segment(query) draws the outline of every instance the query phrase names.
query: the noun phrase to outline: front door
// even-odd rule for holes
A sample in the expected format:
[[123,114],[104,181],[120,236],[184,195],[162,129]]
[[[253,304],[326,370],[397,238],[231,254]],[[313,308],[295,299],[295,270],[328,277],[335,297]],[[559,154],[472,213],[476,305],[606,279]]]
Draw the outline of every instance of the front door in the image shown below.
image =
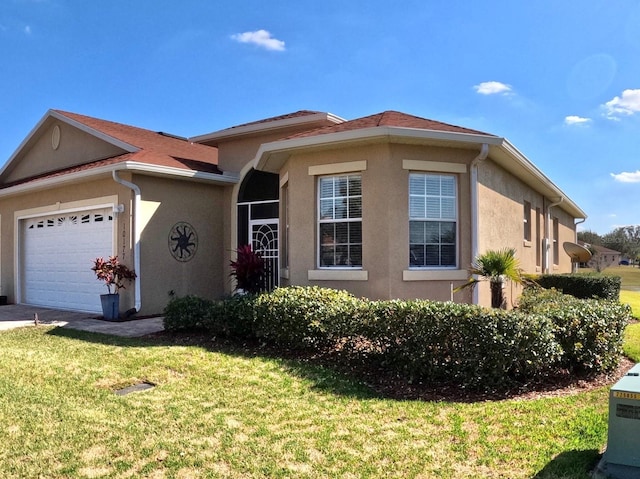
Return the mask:
[[237,213],[237,225],[238,231],[237,246],[251,245],[253,250],[261,253],[265,261],[267,273],[265,277],[263,288],[268,291],[276,288],[279,284],[279,194],[279,175],[255,170],[250,170],[242,181],[238,194]]
[[279,222],[278,218],[255,220],[250,221],[251,241],[253,251],[260,252],[265,262],[266,269],[264,289],[268,291],[275,289],[279,284],[279,256],[278,233]]
[[279,220],[278,216],[279,208],[279,200],[261,201],[238,203],[238,246],[250,244],[255,252],[260,252],[265,261],[266,273],[263,288],[269,291],[279,286]]

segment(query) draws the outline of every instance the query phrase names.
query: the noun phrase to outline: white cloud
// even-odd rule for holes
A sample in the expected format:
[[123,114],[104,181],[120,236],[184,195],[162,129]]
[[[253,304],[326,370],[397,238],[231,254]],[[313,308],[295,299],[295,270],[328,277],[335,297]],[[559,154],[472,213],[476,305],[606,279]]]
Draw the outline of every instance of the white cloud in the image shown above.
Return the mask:
[[617,181],[624,183],[640,183],[640,170],[633,172],[622,172],[617,174],[611,173],[611,177],[612,176],[616,182]]
[[609,119],[618,120],[620,116],[629,116],[634,114],[640,112],[640,89],[628,89],[623,91],[621,96],[616,96],[611,100],[605,103],[603,107],[605,110],[605,114]]
[[565,125],[584,125],[589,124],[592,120],[589,118],[581,117],[573,115],[571,116],[567,116],[564,121]]
[[483,82],[473,87],[477,93],[484,95],[502,94],[506,95],[512,92],[512,86],[500,82],[494,81],[490,81],[488,82]]
[[232,39],[241,43],[248,43],[253,44],[271,51],[285,51],[285,42],[272,37],[271,33],[262,29],[255,31],[235,34],[231,36]]

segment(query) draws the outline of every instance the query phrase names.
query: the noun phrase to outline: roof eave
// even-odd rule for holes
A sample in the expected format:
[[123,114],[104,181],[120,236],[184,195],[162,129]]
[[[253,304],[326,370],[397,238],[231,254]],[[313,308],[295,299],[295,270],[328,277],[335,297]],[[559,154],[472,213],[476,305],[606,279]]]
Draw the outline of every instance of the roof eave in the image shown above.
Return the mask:
[[424,143],[448,145],[464,145],[469,148],[485,143],[498,144],[501,138],[489,135],[398,127],[382,126],[354,130],[281,140],[261,145],[254,159],[254,165],[256,169],[273,172],[277,172],[287,160],[291,153],[311,148],[330,148],[336,146],[353,145],[388,140],[410,143]]
[[507,140],[502,137],[500,145],[491,145],[489,155],[491,159],[550,200],[557,201],[563,200],[557,207],[565,210],[575,218],[586,219],[587,217],[586,213],[574,202],[521,152],[512,144]]
[[291,154],[311,148],[327,148],[387,140],[409,143],[416,143],[474,148],[487,143],[490,148],[490,158],[550,200],[564,199],[559,206],[577,219],[587,218],[586,213],[575,203],[522,153],[506,139],[492,135],[383,126],[367,128],[334,133],[275,141],[261,145],[254,159],[254,169],[278,173]]
[[320,112],[308,115],[260,123],[253,123],[248,125],[229,128],[189,138],[189,141],[196,143],[203,143],[230,139],[258,133],[266,133],[281,129],[308,124],[319,124],[323,122],[328,121],[336,124],[345,122],[346,120],[330,113]]
[[153,165],[132,161],[92,168],[84,171],[80,171],[23,183],[0,190],[0,197],[3,197],[32,192],[98,178],[102,176],[109,177],[113,171],[130,171],[152,176],[169,177],[174,179],[198,181],[222,185],[231,185],[239,182],[239,175],[231,173],[218,174],[171,167]]

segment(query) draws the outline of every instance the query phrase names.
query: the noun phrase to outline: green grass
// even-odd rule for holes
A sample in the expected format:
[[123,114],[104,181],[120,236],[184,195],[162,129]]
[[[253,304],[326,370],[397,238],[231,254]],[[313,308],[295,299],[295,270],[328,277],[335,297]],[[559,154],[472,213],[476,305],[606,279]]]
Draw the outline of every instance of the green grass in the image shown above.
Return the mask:
[[[0,332],[0,477],[86,478],[95,477],[361,478],[468,478],[586,478],[606,442],[608,388],[563,397],[466,403],[388,400],[375,395],[365,386],[328,369],[301,363],[194,346],[180,346],[41,327]],[[113,390],[141,381],[153,382],[155,389],[118,397]]]
[[[587,479],[607,440],[608,387],[562,397],[465,403],[455,402],[397,401],[378,397],[365,386],[333,371],[312,365],[194,346],[181,346],[42,327],[0,332],[0,477],[95,478],[184,478],[207,477],[242,478],[488,478]],[[607,269],[604,274],[619,274],[623,280],[621,301],[631,304],[635,316],[640,318],[640,269],[624,267]],[[625,332],[625,353],[635,361],[640,361],[640,323],[630,325]],[[143,381],[155,383],[154,389],[125,396],[115,396],[114,390]]]

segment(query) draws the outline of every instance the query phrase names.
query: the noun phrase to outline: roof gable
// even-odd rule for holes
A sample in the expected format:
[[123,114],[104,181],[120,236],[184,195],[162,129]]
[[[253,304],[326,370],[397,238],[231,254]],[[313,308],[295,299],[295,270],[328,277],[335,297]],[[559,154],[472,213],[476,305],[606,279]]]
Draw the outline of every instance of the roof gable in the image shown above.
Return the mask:
[[0,184],[3,188],[23,182],[50,176],[59,176],[64,172],[84,171],[101,166],[130,162],[157,167],[166,167],[189,171],[219,174],[217,148],[191,143],[185,139],[162,133],[73,113],[56,110],[50,110],[30,133],[4,167],[0,173]]

